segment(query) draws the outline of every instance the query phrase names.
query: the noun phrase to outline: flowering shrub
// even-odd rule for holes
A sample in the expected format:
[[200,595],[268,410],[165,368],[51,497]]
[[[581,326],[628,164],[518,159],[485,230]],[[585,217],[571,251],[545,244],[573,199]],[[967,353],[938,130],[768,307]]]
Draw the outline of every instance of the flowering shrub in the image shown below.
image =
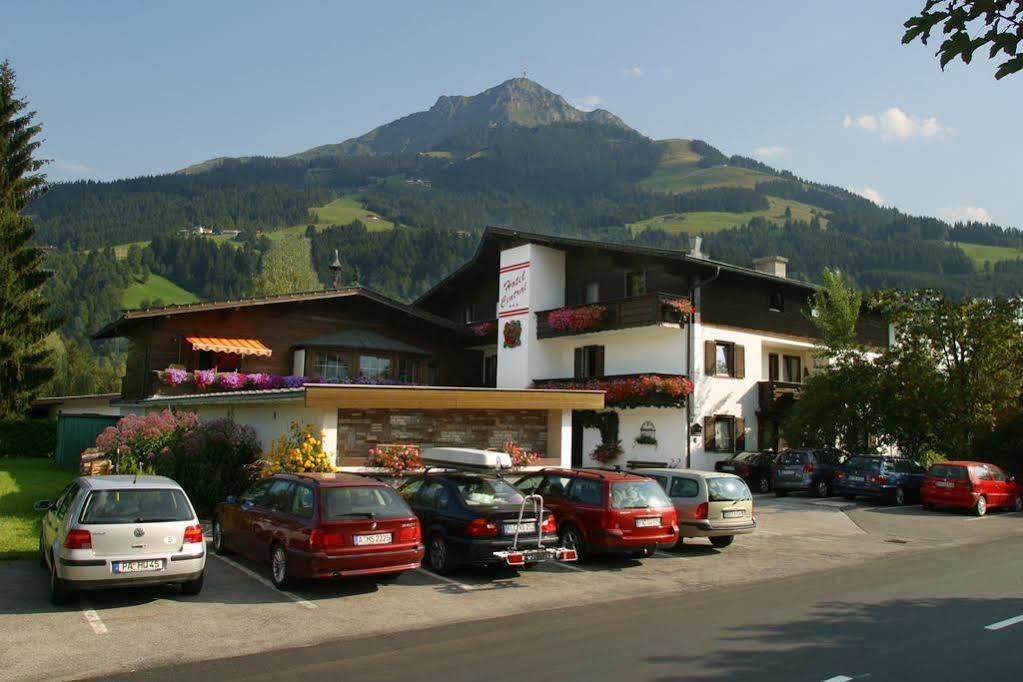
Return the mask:
[[558,331],[567,331],[580,332],[595,328],[600,324],[606,311],[606,307],[599,305],[589,305],[575,308],[563,308],[552,311],[547,315],[547,322],[550,327]]
[[497,328],[496,322],[483,322],[472,327],[473,333],[478,337],[486,337],[496,332]]
[[693,392],[693,383],[687,377],[650,374],[608,379],[555,382],[544,383],[542,387],[554,389],[601,390],[605,392],[605,404],[609,407],[627,408],[642,407],[680,407],[685,405],[686,397]]
[[608,443],[602,443],[595,448],[591,455],[593,459],[603,464],[607,464],[618,458],[624,452],[620,441],[615,441]]
[[508,454],[511,458],[513,466],[519,467],[534,465],[539,458],[539,453],[528,451],[513,441],[506,441],[503,445],[503,451]]
[[367,466],[386,468],[392,476],[400,476],[420,468],[420,451],[418,445],[404,444],[389,444],[370,449],[367,461]]
[[266,458],[256,463],[261,475],[265,477],[276,473],[333,472],[335,468],[331,459],[323,449],[322,433],[317,433],[313,424],[301,425],[296,421],[292,421],[288,431],[275,441]]
[[119,420],[115,426],[108,427],[96,438],[96,447],[100,449],[119,465],[119,473],[152,473],[155,469],[155,461],[158,456],[179,440],[186,431],[194,427],[198,422],[197,414],[190,412],[172,412],[168,410],[140,415],[129,415]]
[[512,320],[505,322],[503,328],[503,344],[505,348],[514,348],[521,345],[522,322],[518,320]]
[[661,298],[659,302],[663,305],[671,308],[678,312],[683,320],[688,318],[694,313],[695,308],[691,301],[687,298]]

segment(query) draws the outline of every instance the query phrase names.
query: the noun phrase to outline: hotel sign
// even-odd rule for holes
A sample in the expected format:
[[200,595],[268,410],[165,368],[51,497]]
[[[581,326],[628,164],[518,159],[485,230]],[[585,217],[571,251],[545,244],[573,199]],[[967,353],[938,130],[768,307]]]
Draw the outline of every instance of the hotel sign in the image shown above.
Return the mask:
[[498,318],[505,318],[518,316],[529,312],[528,288],[529,284],[529,261],[525,261],[500,268]]

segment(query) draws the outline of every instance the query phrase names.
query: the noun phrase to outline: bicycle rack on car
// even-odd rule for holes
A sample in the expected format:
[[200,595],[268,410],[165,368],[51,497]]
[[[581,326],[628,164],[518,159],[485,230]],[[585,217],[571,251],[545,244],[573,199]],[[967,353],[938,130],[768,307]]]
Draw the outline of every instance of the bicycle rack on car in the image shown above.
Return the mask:
[[[528,563],[553,559],[560,561],[576,561],[578,552],[573,548],[548,548],[543,545],[543,499],[541,495],[535,493],[524,496],[520,508],[513,537],[512,546],[507,550],[493,552],[495,556],[501,559],[509,566],[523,566]],[[526,504],[530,502],[536,521],[537,536],[535,548],[528,548],[520,549],[518,545]]]

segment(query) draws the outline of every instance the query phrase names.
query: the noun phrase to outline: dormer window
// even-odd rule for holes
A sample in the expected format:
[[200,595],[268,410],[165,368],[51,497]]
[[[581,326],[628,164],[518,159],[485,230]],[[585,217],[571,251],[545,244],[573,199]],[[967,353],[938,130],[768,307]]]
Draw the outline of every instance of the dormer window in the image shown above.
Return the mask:
[[595,303],[600,300],[599,282],[590,282],[585,286],[584,302],[588,304]]
[[625,280],[626,296],[638,296],[646,293],[646,273],[642,270],[635,270],[626,273]]
[[463,309],[462,318],[462,322],[466,324],[471,323],[475,321],[475,306],[470,304],[471,305],[466,305]]
[[770,294],[769,299],[769,310],[773,312],[783,312],[784,308],[784,297],[782,292],[777,291]]

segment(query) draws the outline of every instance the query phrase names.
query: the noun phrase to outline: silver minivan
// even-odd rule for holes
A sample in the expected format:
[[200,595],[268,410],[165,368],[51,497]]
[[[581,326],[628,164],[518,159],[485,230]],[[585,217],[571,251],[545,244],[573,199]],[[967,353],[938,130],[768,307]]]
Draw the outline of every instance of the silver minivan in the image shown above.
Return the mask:
[[175,481],[163,476],[114,476],[79,477],[65,488],[57,499],[37,502],[34,508],[44,512],[39,542],[40,564],[50,572],[51,601],[56,604],[65,603],[75,590],[124,587],[173,583],[180,584],[184,594],[196,595],[202,590],[206,554],[202,529],[187,495]]

